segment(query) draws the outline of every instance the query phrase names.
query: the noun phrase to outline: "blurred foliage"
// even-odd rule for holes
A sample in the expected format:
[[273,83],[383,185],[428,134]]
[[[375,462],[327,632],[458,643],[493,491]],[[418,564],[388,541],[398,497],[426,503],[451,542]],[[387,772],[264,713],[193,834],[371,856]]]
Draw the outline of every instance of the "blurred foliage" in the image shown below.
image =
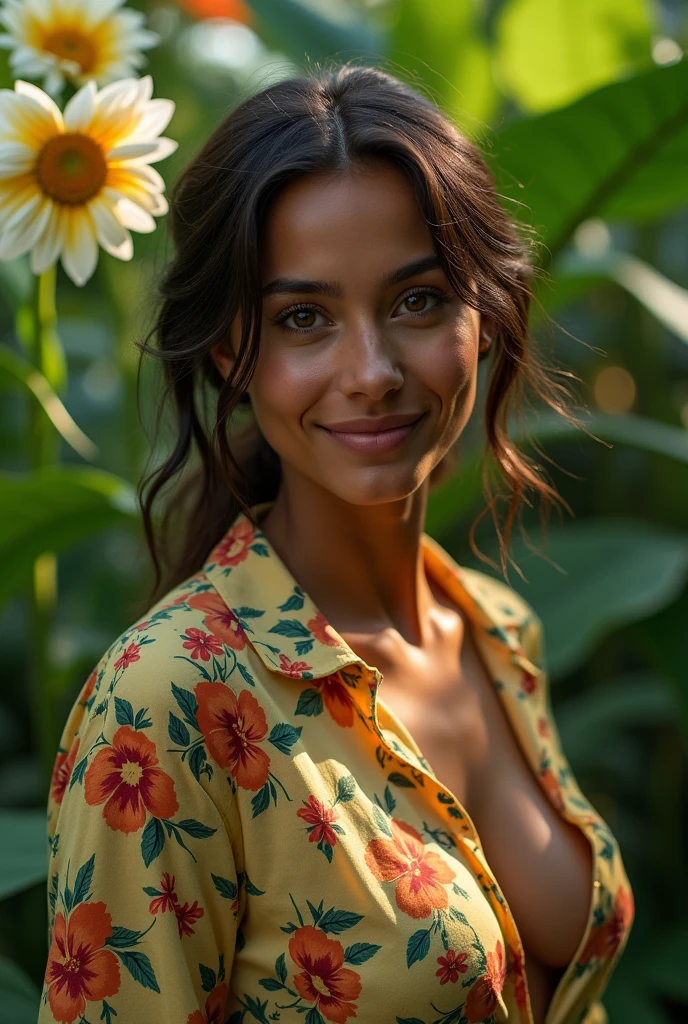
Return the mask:
[[[547,461],[553,481],[577,515],[545,530],[535,509],[525,508],[522,533],[513,535],[511,581],[544,619],[555,714],[574,773],[619,840],[636,899],[636,920],[629,943],[604,997],[611,1024],[660,1024],[687,1019],[688,855],[685,838],[688,683],[685,654],[688,558],[688,247],[688,64],[680,57],[688,32],[685,6],[678,0],[453,0],[154,0],[129,5],[145,11],[162,44],[147,53],[156,95],[173,98],[177,109],[167,133],[181,144],[161,169],[168,186],[225,113],[245,95],[328,58],[376,63],[428,92],[486,151],[509,213],[537,232],[540,276],[532,342],[580,378],[589,409],[583,432],[535,408],[513,434]],[[167,255],[164,220],[153,235],[135,235],[135,258],[125,264],[101,252],[97,273],[84,290],[57,273],[57,324],[38,326],[36,285],[24,260],[0,264],[0,556],[0,637],[4,678],[0,695],[0,874],[0,991],[6,1020],[33,1021],[46,957],[44,811],[50,768],[67,712],[100,654],[131,621],[150,572],[133,495],[147,458],[158,379],[146,369],[141,385],[142,425],[135,414],[136,338],[142,333],[153,283]],[[468,548],[468,528],[480,509],[484,433],[476,415],[462,438],[459,470],[431,499],[426,526],[461,563],[485,569]],[[495,538],[487,516],[476,532],[481,550],[495,559]],[[1,62],[0,86],[12,87],[6,60]]]

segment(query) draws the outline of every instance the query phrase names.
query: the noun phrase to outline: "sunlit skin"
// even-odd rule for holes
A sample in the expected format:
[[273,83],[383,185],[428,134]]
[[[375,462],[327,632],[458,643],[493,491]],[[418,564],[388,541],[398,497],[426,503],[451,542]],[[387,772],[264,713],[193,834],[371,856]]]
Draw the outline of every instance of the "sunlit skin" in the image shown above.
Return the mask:
[[[291,573],[354,651],[383,674],[378,709],[383,719],[389,708],[409,730],[441,780],[470,813],[521,931],[535,1024],[542,1024],[555,984],[574,953],[586,924],[591,882],[591,851],[585,835],[558,815],[527,764],[472,639],[466,615],[425,573],[421,544],[431,471],[461,435],[475,407],[480,335],[492,336],[495,324],[457,297],[437,260],[430,233],[407,178],[392,165],[376,161],[345,175],[305,175],[288,184],[276,198],[266,225],[262,257],[264,298],[259,359],[248,390],[260,430],[281,459],[283,485],[260,526]],[[425,413],[408,438],[391,452],[362,454],[345,449],[323,429],[355,418],[400,413]],[[212,354],[218,370],[226,378],[239,343],[239,319],[230,325],[228,342],[215,347]],[[433,263],[391,283],[391,276],[421,259]]]

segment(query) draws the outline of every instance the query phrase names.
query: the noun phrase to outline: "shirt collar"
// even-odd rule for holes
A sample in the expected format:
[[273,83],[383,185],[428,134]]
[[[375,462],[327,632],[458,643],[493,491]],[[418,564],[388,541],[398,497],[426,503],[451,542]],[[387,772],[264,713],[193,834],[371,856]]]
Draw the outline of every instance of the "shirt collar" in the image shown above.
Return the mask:
[[[326,619],[309,596],[298,584],[265,535],[241,511],[208,556],[203,571],[225,602],[240,627],[238,641],[247,640],[269,670],[300,679],[320,678],[334,673],[350,664],[357,663],[372,672],[373,668],[360,658]],[[512,601],[506,599],[503,584],[483,573],[460,566],[436,541],[423,532],[421,540],[427,576],[437,580],[470,619],[477,645],[490,644],[502,649],[505,659],[535,674],[540,670],[524,656],[520,642],[521,631],[530,619],[515,593]],[[258,523],[274,502],[268,501],[251,506]]]

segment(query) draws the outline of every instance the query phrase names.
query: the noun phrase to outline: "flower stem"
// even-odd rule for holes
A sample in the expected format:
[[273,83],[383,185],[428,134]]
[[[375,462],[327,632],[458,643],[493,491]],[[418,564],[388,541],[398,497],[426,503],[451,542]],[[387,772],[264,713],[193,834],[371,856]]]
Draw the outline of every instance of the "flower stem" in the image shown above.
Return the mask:
[[[57,559],[54,552],[44,551],[34,561],[29,592],[29,700],[35,747],[38,753],[42,775],[45,783],[49,782],[59,738],[54,718],[49,645],[57,598]],[[62,369],[50,355],[56,353],[55,338],[56,317],[55,300],[56,269],[54,265],[36,279],[32,360],[36,368],[50,378],[60,374]],[[40,403],[31,400],[28,427],[28,460],[31,471],[39,471],[44,467],[57,463],[59,456],[59,438]]]

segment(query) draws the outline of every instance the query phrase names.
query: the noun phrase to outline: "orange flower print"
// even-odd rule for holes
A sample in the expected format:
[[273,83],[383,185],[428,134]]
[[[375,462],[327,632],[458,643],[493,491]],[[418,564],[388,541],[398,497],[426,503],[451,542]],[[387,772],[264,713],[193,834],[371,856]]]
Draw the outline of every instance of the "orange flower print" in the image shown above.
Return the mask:
[[182,636],[183,641],[183,648],[190,650],[192,659],[198,659],[199,657],[204,661],[209,661],[212,655],[221,655],[223,651],[221,642],[211,634],[195,627],[189,627]]
[[562,790],[554,774],[551,769],[548,767],[540,770],[540,781],[547,795],[553,804],[560,813],[565,813],[566,807],[563,799]]
[[393,838],[375,838],[367,844],[365,855],[366,863],[375,877],[381,882],[396,881],[396,902],[400,909],[412,918],[425,918],[435,909],[445,909],[448,905],[448,896],[444,886],[455,877],[455,872],[440,855],[426,848],[419,833],[410,825],[392,818],[391,823]]
[[267,781],[270,763],[270,757],[258,744],[266,738],[268,730],[266,716],[255,697],[247,690],[242,690],[237,698],[229,687],[221,683],[199,682],[194,690],[198,703],[197,719],[211,754],[220,767],[229,769],[238,786],[250,790],[259,790]]
[[187,1024],[223,1024],[225,1015],[224,1011],[228,993],[228,986],[225,981],[213,988],[206,1000],[205,1007],[205,1014],[198,1010],[188,1015]]
[[309,824],[309,842],[317,843],[322,840],[330,846],[334,846],[337,840],[337,833],[330,825],[340,816],[334,808],[328,808],[311,793],[307,801],[303,801],[304,806],[296,810],[297,815]]
[[88,701],[94,689],[97,677],[97,671],[95,668],[89,676],[84,685],[78,697],[78,703],[85,705]]
[[209,591],[197,594],[188,599],[188,605],[204,612],[204,622],[209,631],[220,641],[231,649],[241,650],[246,646],[247,640],[246,634],[238,619],[225,603],[218,593]]
[[547,721],[544,717],[540,717],[537,721],[537,727],[539,735],[544,739],[549,738],[550,734],[550,729]]
[[113,736],[112,745],[99,751],[86,771],[84,779],[84,795],[89,806],[104,803],[103,816],[111,829],[127,833],[135,832],[144,826],[147,811],[156,818],[171,818],[179,808],[173,779],[159,767],[155,744],[143,734],[126,725],[120,727]]
[[613,957],[620,945],[634,918],[635,911],[633,895],[629,889],[621,886],[617,891],[612,912],[611,918],[598,927],[594,928],[582,953],[579,962],[585,965],[593,956],[603,959],[607,959]]
[[449,982],[455,983],[458,979],[460,973],[464,973],[468,970],[467,959],[467,953],[463,952],[458,954],[452,949],[448,949],[445,955],[437,958],[437,962],[441,967],[435,972],[440,978],[440,984],[445,984]]
[[479,977],[470,990],[464,1008],[464,1013],[467,1020],[472,1024],[477,1024],[492,1016],[500,999],[506,973],[505,953],[503,943],[498,940],[495,952],[487,952],[487,968],[486,973]]
[[315,617],[307,621],[306,626],[320,643],[330,646],[336,646],[339,642],[333,635],[333,628],[322,613],[318,612]]
[[520,952],[507,944],[508,969],[513,975],[514,996],[517,1004],[521,1009],[525,1009],[527,1000],[526,999],[525,981],[524,979],[525,969],[524,958]]
[[295,930],[289,941],[289,952],[292,959],[302,971],[294,976],[294,985],[303,999],[312,1003],[324,1018],[337,1024],[345,1024],[348,1018],[356,1016],[357,1006],[352,1001],[360,995],[362,987],[359,974],[344,966],[344,949],[338,941],[329,938],[318,928],[308,925]]
[[64,753],[58,753],[55,759],[51,782],[51,790],[53,799],[57,804],[61,804],[68,784],[77,755],[80,743],[80,739],[77,737],[72,744],[68,752]]
[[96,1002],[117,993],[120,986],[120,972],[118,960],[114,953],[103,947],[113,931],[111,917],[104,902],[79,904],[66,920],[62,912],[56,915],[46,969],[45,982],[48,987],[48,999],[54,1020],[69,1024],[86,1013],[86,1000]]
[[530,695],[537,689],[537,677],[530,672],[524,671],[521,680],[521,689],[526,693]]
[[211,553],[210,559],[223,567],[234,567],[246,559],[249,549],[255,538],[255,529],[249,521],[241,521],[231,528]]
[[354,709],[353,702],[347,687],[342,681],[338,673],[333,674],[319,679],[312,680],[312,686],[321,693],[324,705],[337,725],[344,727],[352,727],[354,720]]
[[292,662],[285,654],[279,654],[280,664],[280,671],[294,677],[301,678],[304,671],[308,671],[312,668],[308,663],[301,661]]
[[127,646],[119,658],[115,661],[114,666],[115,671],[117,671],[121,668],[125,669],[132,663],[140,659],[140,645],[133,642]]

